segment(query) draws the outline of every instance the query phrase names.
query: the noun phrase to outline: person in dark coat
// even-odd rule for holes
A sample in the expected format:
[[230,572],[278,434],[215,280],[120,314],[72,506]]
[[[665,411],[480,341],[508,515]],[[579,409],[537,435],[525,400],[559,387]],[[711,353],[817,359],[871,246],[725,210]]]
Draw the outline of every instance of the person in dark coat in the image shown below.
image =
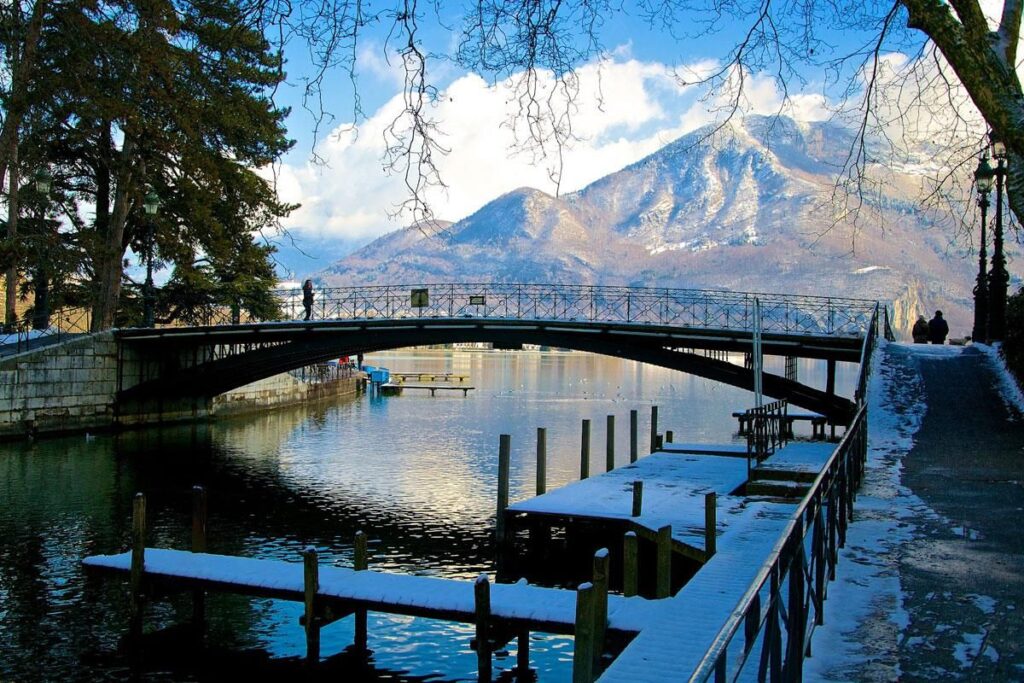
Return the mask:
[[303,304],[305,311],[305,321],[311,320],[312,308],[314,300],[313,284],[311,280],[307,279],[304,283],[302,288],[303,294]]
[[941,310],[935,312],[935,316],[928,324],[928,337],[932,344],[944,344],[949,331],[947,322],[944,319]]
[[912,329],[912,335],[914,343],[928,343],[929,339],[929,324],[925,316],[920,315]]

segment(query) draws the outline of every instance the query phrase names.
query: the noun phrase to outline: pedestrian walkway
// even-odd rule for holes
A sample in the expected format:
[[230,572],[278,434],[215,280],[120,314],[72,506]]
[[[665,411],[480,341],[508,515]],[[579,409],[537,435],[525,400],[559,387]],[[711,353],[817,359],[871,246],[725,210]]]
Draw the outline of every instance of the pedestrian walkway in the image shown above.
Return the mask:
[[815,633],[813,656],[806,661],[806,679],[843,681],[1024,680],[1024,430],[1020,414],[1005,398],[1002,368],[986,347],[947,347],[889,344],[880,348],[870,396],[870,452],[866,478],[840,562],[842,570],[830,590],[825,626]]

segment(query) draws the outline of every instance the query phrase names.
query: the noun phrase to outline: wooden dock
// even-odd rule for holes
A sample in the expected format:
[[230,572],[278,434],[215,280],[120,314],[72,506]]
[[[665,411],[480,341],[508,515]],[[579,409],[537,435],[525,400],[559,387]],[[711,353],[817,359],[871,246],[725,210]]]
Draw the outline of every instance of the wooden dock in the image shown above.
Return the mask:
[[[350,614],[357,609],[400,615],[438,619],[473,624],[477,619],[474,582],[334,567],[320,566],[315,600],[335,614]],[[168,549],[146,548],[144,574],[148,580],[163,581],[182,589],[198,589],[302,602],[305,597],[304,563],[221,555]],[[504,622],[511,627],[557,634],[574,634],[577,591],[517,583],[490,585],[490,612],[492,620]],[[658,603],[643,598],[608,595],[608,629],[625,633],[639,632]],[[91,570],[128,574],[131,569],[131,551],[118,554],[90,556],[82,561]]]
[[437,391],[462,391],[464,397],[468,396],[468,392],[475,389],[475,386],[457,385],[440,385],[410,384],[402,382],[390,383],[380,385],[381,392],[385,395],[400,395],[404,390],[408,389],[429,390],[431,397],[435,396]]
[[391,372],[391,377],[396,379],[400,382],[410,381],[423,382],[439,382],[462,383],[469,381],[470,375],[466,374],[443,371],[441,372]]

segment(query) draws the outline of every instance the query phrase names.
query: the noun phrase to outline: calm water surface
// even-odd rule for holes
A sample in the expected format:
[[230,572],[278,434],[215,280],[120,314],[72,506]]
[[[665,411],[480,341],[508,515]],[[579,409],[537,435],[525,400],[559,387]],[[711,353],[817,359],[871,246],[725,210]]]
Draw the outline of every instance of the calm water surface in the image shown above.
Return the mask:
[[[258,673],[281,679],[305,675],[301,663],[305,647],[298,603],[215,595],[208,600],[209,629],[201,640],[186,628],[191,608],[187,596],[158,597],[148,605],[142,660],[123,646],[127,612],[126,581],[83,576],[79,561],[89,554],[119,552],[128,546],[132,494],[140,490],[148,495],[150,545],[187,549],[190,536],[190,489],[195,483],[209,487],[209,548],[211,552],[298,561],[301,548],[316,545],[324,563],[350,567],[354,532],[363,528],[370,538],[372,568],[459,579],[494,571],[492,541],[495,503],[498,434],[512,435],[512,501],[533,496],[536,427],[548,427],[548,487],[560,486],[578,478],[580,419],[593,420],[592,472],[604,471],[606,415],[617,415],[617,462],[628,463],[629,409],[640,410],[640,451],[646,454],[651,404],[659,405],[661,430],[674,429],[677,441],[728,442],[736,429],[730,412],[753,405],[750,393],[661,368],[584,354],[401,351],[370,356],[365,362],[403,371],[447,370],[471,375],[471,395],[407,391],[402,397],[366,397],[279,410],[202,425],[147,430],[118,435],[83,436],[0,445],[0,680],[214,680]],[[350,618],[322,630],[323,674],[336,680],[476,680],[476,656],[469,648],[473,627],[438,621],[370,614],[371,660],[366,662],[345,651],[353,636]],[[530,661],[542,681],[564,681],[571,677],[572,638],[534,634]],[[823,388],[823,363],[802,362],[801,379]],[[840,363],[837,390],[851,396],[856,368]],[[495,657],[495,673],[511,680],[515,650]]]

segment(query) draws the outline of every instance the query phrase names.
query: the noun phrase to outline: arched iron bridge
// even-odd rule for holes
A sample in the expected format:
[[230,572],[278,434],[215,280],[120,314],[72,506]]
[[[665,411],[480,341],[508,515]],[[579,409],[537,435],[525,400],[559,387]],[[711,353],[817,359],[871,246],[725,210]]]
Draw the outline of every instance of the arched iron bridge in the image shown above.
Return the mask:
[[[485,341],[507,349],[532,344],[575,349],[654,364],[753,390],[753,372],[748,368],[704,355],[708,351],[750,352],[753,346],[756,299],[760,306],[762,348],[765,354],[859,363],[878,302],[858,299],[685,289],[561,285],[445,283],[321,289],[316,294],[312,320],[304,323],[300,290],[278,291],[281,307],[289,321],[117,330],[123,357],[133,359],[138,371],[119,377],[119,402],[191,397],[200,401],[265,377],[341,356],[419,345]],[[853,416],[853,401],[774,374],[764,374],[763,389],[766,394],[821,413],[840,423]]]

